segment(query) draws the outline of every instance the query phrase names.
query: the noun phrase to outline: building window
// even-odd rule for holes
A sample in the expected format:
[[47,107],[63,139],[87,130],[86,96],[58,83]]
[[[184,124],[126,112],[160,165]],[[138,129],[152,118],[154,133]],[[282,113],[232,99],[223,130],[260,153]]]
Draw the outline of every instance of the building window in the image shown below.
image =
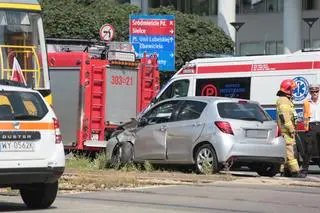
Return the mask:
[[267,41],[265,44],[265,54],[269,55],[282,54],[283,54],[283,42],[281,41]]
[[241,14],[252,13],[260,13],[271,12],[269,13],[276,12],[282,12],[283,10],[283,0],[237,0],[236,3],[236,12]]
[[267,0],[266,5],[266,12],[272,13],[273,12],[283,12],[283,0]]
[[243,55],[259,55],[264,54],[265,48],[264,42],[260,41],[256,42],[246,42],[240,43],[240,54]]
[[122,4],[127,3],[131,3],[131,0],[117,0],[118,3]]
[[[320,48],[320,39],[316,39],[312,40],[312,47],[311,48]],[[310,48],[309,43],[309,42],[308,38],[307,40],[304,40],[303,44],[304,42],[304,48]]]
[[319,10],[320,8],[320,1],[318,0],[303,0],[302,5],[303,10]]
[[244,42],[240,43],[240,51],[241,55],[268,55],[283,54],[283,42],[281,41],[258,41],[256,42]]
[[202,16],[216,15],[217,13],[217,1],[219,0],[162,0],[158,1],[149,1],[150,3],[149,4],[151,8],[156,8],[162,6],[172,6],[177,10],[182,11],[180,12],[187,13],[196,14]]

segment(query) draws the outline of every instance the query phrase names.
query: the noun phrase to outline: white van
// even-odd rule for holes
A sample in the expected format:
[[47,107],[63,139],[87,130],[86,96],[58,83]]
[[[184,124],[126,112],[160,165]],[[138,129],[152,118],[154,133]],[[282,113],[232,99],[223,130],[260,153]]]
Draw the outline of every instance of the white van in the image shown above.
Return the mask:
[[297,83],[298,87],[294,92],[295,104],[298,114],[302,117],[302,104],[304,99],[308,97],[308,88],[309,84],[320,83],[320,51],[307,51],[303,50],[293,54],[283,55],[261,56],[230,57],[224,58],[203,58],[192,60],[179,70],[160,91],[154,99],[154,102],[177,96],[177,97],[190,96],[216,96],[240,98],[248,99],[258,101],[262,106],[270,115],[274,120],[276,117],[275,103],[277,98],[276,94],[279,89],[281,81],[285,79],[292,79]]
[[0,80],[0,187],[10,187],[14,189],[19,189],[22,198],[25,204],[30,208],[47,208],[54,202],[58,189],[58,180],[64,171],[65,163],[65,155],[59,128],[59,122],[52,109],[37,91],[19,86],[9,86],[11,81]]

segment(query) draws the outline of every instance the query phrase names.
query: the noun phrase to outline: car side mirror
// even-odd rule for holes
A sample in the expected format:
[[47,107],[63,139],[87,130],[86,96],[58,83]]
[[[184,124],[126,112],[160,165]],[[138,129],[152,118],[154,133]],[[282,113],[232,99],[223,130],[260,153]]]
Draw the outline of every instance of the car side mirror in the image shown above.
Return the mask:
[[144,117],[140,117],[142,118],[139,120],[139,126],[146,126],[148,123],[148,119]]

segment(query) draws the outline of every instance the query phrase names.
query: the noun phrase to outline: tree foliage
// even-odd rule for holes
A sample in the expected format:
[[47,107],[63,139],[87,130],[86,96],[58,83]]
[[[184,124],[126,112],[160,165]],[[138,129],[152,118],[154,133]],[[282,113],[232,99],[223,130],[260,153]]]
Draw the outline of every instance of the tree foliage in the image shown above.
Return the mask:
[[[120,4],[113,0],[43,0],[42,3],[46,36],[53,38],[70,38],[93,39],[99,39],[99,28],[105,23],[109,23],[113,25],[116,31],[115,38],[116,41],[128,41],[129,35],[129,23],[128,18],[130,14],[139,13],[140,9],[134,5],[126,4]],[[185,62],[196,58],[198,53],[230,54],[233,49],[233,42],[224,32],[211,21],[202,20],[198,15],[185,14],[175,10],[171,7],[160,7],[149,11],[150,14],[166,14],[175,15],[176,19],[176,69],[180,68]]]

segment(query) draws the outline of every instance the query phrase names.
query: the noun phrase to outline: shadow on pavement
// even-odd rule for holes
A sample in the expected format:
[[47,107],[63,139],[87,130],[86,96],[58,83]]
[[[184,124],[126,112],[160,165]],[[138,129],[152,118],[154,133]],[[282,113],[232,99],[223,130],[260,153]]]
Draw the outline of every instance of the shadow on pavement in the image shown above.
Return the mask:
[[[30,209],[29,209],[22,203],[5,202],[0,202],[0,212],[6,212],[21,211],[21,212],[24,211],[30,211]],[[39,210],[34,210],[32,211],[40,212],[41,210],[41,209]],[[51,207],[48,209],[54,209],[57,207]]]

